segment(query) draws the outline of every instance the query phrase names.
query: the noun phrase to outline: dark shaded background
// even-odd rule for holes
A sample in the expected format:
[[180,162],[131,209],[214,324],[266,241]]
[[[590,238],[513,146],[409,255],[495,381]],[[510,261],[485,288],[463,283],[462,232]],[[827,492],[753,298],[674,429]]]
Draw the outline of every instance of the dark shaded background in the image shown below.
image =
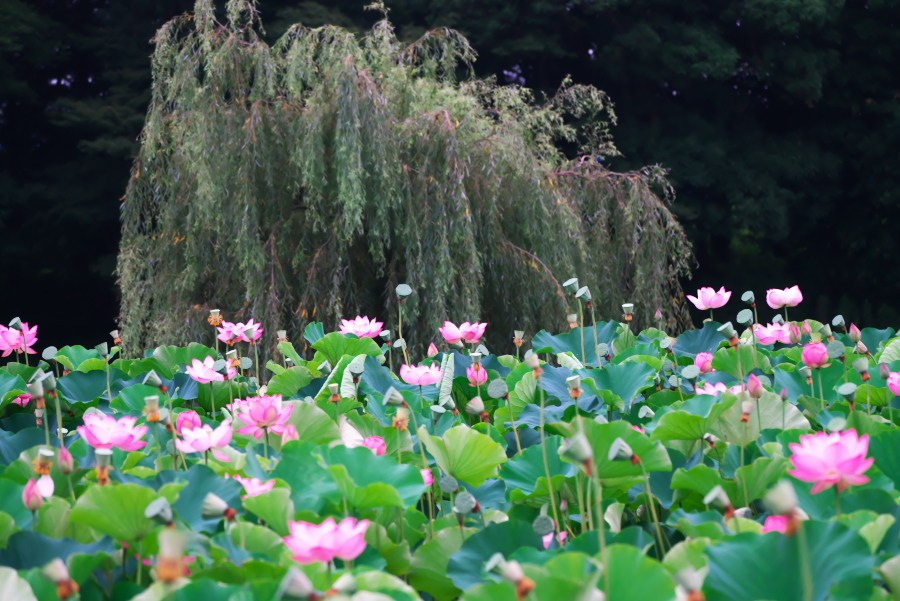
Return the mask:
[[[619,123],[612,131],[623,156],[608,159],[608,167],[619,171],[654,162],[668,167],[677,192],[676,209],[694,244],[699,266],[685,288],[726,285],[736,296],[721,318],[731,318],[740,308],[740,292],[799,284],[806,295],[802,315],[825,320],[838,313],[862,325],[897,327],[900,281],[894,275],[898,247],[894,227],[900,212],[897,153],[900,148],[900,1],[845,2],[838,0],[596,0],[592,1],[396,0],[388,3],[400,39],[413,40],[431,27],[448,26],[461,30],[480,54],[475,74],[553,93],[565,75],[605,90],[616,104]],[[149,98],[151,37],[164,21],[193,7],[186,0],[2,0],[0,8],[0,216],[0,323],[17,316],[40,325],[40,345],[97,344],[115,325],[117,294],[113,272],[119,232],[118,211]],[[362,9],[363,1],[308,2],[261,0],[260,7],[270,40],[297,21],[312,26],[329,23],[363,31],[379,17]]]

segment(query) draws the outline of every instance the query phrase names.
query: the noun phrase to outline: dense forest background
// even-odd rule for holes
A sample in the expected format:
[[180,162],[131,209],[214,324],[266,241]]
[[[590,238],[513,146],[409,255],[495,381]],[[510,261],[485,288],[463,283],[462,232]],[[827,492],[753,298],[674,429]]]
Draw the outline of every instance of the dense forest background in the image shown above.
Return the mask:
[[[893,275],[900,246],[894,228],[900,214],[900,72],[900,1],[782,0],[612,0],[552,1],[395,0],[387,3],[400,38],[411,41],[432,27],[449,26],[465,34],[479,54],[474,74],[553,93],[566,75],[606,91],[616,104],[615,142],[622,154],[606,162],[616,172],[654,163],[667,168],[678,195],[674,207],[695,246],[698,267],[685,288],[722,284],[737,293],[799,284],[806,295],[804,315],[827,320],[837,313],[865,326],[899,326],[900,280]],[[167,20],[192,8],[191,0],[5,0],[0,3],[0,209],[0,321],[17,316],[41,326],[42,344],[99,343],[115,325],[118,303],[113,272],[119,235],[119,209],[149,99],[151,35]],[[259,6],[270,42],[296,21],[311,26],[329,23],[362,31],[380,17],[357,0],[322,2],[262,0]]]

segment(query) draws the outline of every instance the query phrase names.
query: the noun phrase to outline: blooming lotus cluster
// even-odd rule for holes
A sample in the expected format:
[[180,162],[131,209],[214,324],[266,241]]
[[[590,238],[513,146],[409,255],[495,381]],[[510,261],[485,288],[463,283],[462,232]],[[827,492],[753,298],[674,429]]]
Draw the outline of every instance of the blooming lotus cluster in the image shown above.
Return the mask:
[[265,330],[260,324],[251,319],[246,324],[241,322],[235,323],[224,321],[221,326],[217,327],[218,335],[218,339],[227,344],[232,345],[238,342],[242,342],[254,343],[261,338]]
[[289,523],[290,533],[284,540],[289,549],[294,553],[293,559],[303,565],[318,562],[328,563],[337,558],[346,561],[352,561],[362,554],[366,547],[365,535],[370,523],[368,519],[359,521],[349,516],[337,524],[333,518],[328,518],[319,525],[301,521]]
[[723,285],[718,291],[710,287],[703,287],[698,290],[697,296],[690,295],[686,295],[695,307],[700,310],[708,310],[720,308],[728,302],[731,296],[731,291],[726,291]]
[[792,327],[795,328],[798,326],[794,325],[771,323],[764,326],[761,324],[755,324],[753,328],[753,332],[757,338],[760,344],[769,345],[778,342],[785,344],[792,344],[791,333]]
[[424,365],[412,366],[404,364],[400,369],[400,375],[404,382],[409,384],[422,386],[434,384],[440,381],[443,376],[443,371],[436,365]]
[[846,490],[849,486],[865,484],[871,479],[863,474],[874,464],[874,458],[866,458],[869,445],[869,435],[858,436],[856,430],[830,433],[822,432],[801,436],[799,442],[788,445],[793,453],[790,459],[795,469],[787,473],[800,480],[816,484],[811,491],[815,495],[836,485],[839,492]]
[[345,334],[353,334],[360,338],[374,338],[379,336],[383,330],[383,323],[367,317],[362,317],[358,315],[354,320],[341,320],[340,333]]
[[32,347],[37,341],[37,332],[38,326],[31,326],[30,328],[28,323],[21,323],[21,330],[0,325],[0,351],[4,358],[14,352],[20,353],[35,354],[36,352]]
[[235,417],[247,424],[237,431],[241,434],[251,435],[257,439],[262,438],[267,432],[279,435],[284,434],[285,427],[293,411],[294,405],[284,405],[281,395],[264,395],[236,401],[230,407],[235,413]]
[[[191,453],[195,452],[204,453],[211,451],[216,459],[227,462],[231,461],[230,457],[221,450],[229,446],[233,435],[233,429],[230,421],[225,421],[215,429],[206,424],[198,426],[191,424],[191,427],[182,427],[178,429],[181,438],[176,438],[175,445],[182,453]],[[188,425],[185,421],[182,426]]]
[[84,425],[77,427],[77,431],[88,444],[96,449],[110,449],[114,447],[126,451],[136,451],[147,445],[146,441],[139,440],[150,430],[147,426],[135,426],[137,418],[125,416],[119,419],[109,415],[102,415],[95,413],[87,413],[84,417]]
[[767,290],[766,301],[769,307],[776,310],[786,307],[796,307],[803,299],[803,295],[797,285],[784,289],[771,289]]
[[198,359],[193,359],[191,365],[186,367],[186,371],[191,378],[201,383],[209,383],[215,381],[223,381],[234,378],[237,374],[236,369],[229,367],[225,376],[214,369],[215,360],[211,356],[207,356],[202,362]]
[[473,323],[465,322],[458,326],[449,321],[445,321],[443,327],[439,328],[440,333],[449,344],[456,344],[461,342],[465,342],[475,344],[479,342],[485,331],[487,323]]

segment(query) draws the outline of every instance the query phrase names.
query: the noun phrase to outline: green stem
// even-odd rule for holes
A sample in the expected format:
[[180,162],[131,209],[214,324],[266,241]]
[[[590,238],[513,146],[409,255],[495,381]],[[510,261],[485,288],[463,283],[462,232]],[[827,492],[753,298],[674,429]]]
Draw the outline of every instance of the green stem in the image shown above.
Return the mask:
[[587,366],[586,359],[585,347],[584,324],[584,310],[581,302],[577,300],[579,311],[579,324],[581,344],[581,361],[583,365]]
[[58,392],[54,392],[54,400],[56,409],[57,419],[57,431],[60,448],[62,449],[64,445],[62,429],[62,418],[61,407]]
[[823,401],[824,403],[825,399],[824,389],[822,381],[821,368],[817,368],[816,373],[817,371],[817,378],[819,386],[819,390],[821,397],[820,397]]
[[[412,419],[417,436],[424,468],[428,468],[429,464],[425,453],[425,449],[415,415],[415,411],[410,410],[410,415]],[[429,520],[431,535],[433,539],[435,535],[434,526],[434,506],[433,487],[429,486],[428,493]]]
[[714,309],[710,308],[710,321],[714,321],[713,310]]
[[264,458],[268,461],[269,456],[268,433],[268,427],[263,427],[264,434],[263,438],[264,452]]
[[106,365],[107,394],[108,400],[110,402],[112,401],[111,390],[111,371],[110,366],[108,361],[108,357],[105,357]]
[[788,315],[788,309],[786,305],[783,309],[784,309],[784,313],[785,321],[786,324],[790,324],[789,318]]
[[257,391],[261,387],[260,370],[259,357],[258,344],[254,342],[253,344],[255,357],[255,362],[257,385]]
[[43,415],[42,417],[45,433],[45,443],[47,448],[51,447],[50,439],[49,422],[49,413],[46,407],[46,400],[44,403]]
[[809,547],[805,529],[805,524],[801,524],[798,530],[800,562],[801,566],[803,585],[803,601],[813,601],[814,597],[814,586]]
[[595,468],[593,475],[593,481],[596,494],[595,498],[597,513],[596,523],[601,551],[601,561],[603,569],[605,599],[611,599],[610,594],[610,579],[607,546],[605,536],[605,522],[603,512],[603,498],[602,485],[599,476]]
[[[402,326],[402,300],[398,302],[398,334],[400,339],[403,339]],[[406,364],[409,364],[408,350],[407,350],[405,342],[401,346]]]
[[597,356],[597,364],[598,368],[602,368],[599,350],[599,342],[598,337],[596,320],[594,308],[591,302],[590,306],[592,321],[592,327],[595,346],[595,353]]
[[580,474],[576,474],[576,492],[579,510],[581,515],[581,531],[582,535],[586,531],[587,521],[586,517],[587,511],[586,500],[584,494],[583,486]]
[[541,447],[545,472],[547,476],[549,495],[555,523],[558,529],[560,524],[553,486],[546,444],[545,417],[545,395],[543,389],[540,385],[540,378],[536,376],[537,385],[540,398],[540,415]]
[[650,504],[651,514],[655,524],[659,546],[660,556],[664,555],[666,551],[662,532],[659,517],[656,509],[655,502],[650,485],[649,476],[642,462],[641,467],[644,477],[645,489],[649,504]]

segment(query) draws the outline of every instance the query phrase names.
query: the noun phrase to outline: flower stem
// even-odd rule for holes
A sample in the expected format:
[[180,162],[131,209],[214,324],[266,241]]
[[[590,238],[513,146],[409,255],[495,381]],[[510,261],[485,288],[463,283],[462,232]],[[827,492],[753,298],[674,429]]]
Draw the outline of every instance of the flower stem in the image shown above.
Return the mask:
[[268,442],[268,427],[263,427],[264,437],[263,435],[264,457],[268,462],[269,455]]
[[[425,452],[424,446],[415,415],[415,411],[410,410],[410,413],[418,439],[421,457],[423,462],[423,467],[427,469],[429,466]],[[429,514],[429,521],[432,539],[435,535],[434,528],[434,512],[433,487],[429,486],[428,492]]]
[[258,344],[254,343],[251,345],[254,347],[255,359],[256,374],[257,384],[257,388],[258,390],[261,386],[260,372],[259,355]]
[[595,503],[596,501],[597,515],[596,523],[601,551],[601,562],[603,566],[604,590],[606,594],[605,598],[610,600],[610,579],[608,557],[607,546],[605,536],[605,522],[603,514],[603,500],[602,485],[599,476],[595,468],[593,475],[593,481],[596,492]]
[[[216,411],[215,402],[215,393],[214,386],[212,381],[209,382],[210,390],[211,416],[211,418],[215,418]],[[230,383],[229,386],[230,388]]]
[[545,471],[547,478],[550,501],[556,527],[559,528],[560,524],[557,505],[553,488],[552,475],[550,471],[548,456],[546,445],[545,416],[545,395],[543,389],[540,385],[540,377],[536,375],[537,386],[540,399],[540,415],[541,447]]
[[822,381],[821,368],[817,368],[817,378],[819,386],[819,390],[823,403],[826,399],[825,398],[824,389]]
[[602,367],[599,350],[599,345],[597,329],[596,318],[593,303],[590,303],[591,314],[592,320],[592,326],[595,348],[595,353],[597,356],[597,363],[598,369]]
[[645,490],[650,506],[651,514],[655,524],[659,548],[660,556],[664,555],[666,551],[662,532],[658,514],[656,510],[655,501],[650,485],[649,476],[642,462],[641,467],[644,478]]
[[584,325],[584,310],[581,302],[577,300],[579,311],[579,324],[581,344],[581,361],[583,365],[587,365],[586,360],[585,346]]
[[57,417],[57,431],[60,448],[62,449],[64,445],[62,427],[62,418],[61,407],[58,392],[53,391]]

